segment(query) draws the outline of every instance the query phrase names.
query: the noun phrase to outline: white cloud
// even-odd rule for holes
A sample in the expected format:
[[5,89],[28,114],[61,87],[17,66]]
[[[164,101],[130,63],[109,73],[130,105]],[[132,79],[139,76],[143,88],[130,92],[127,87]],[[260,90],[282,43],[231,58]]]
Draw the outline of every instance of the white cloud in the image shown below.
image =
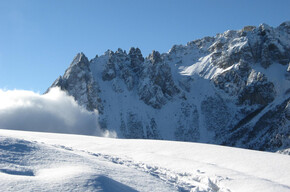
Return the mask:
[[0,90],[0,128],[2,129],[25,130],[30,131],[53,132],[91,135],[106,136],[114,136],[115,134],[101,131],[99,127],[98,122],[98,111],[90,112],[77,104],[73,98],[74,97],[69,96],[58,88],[52,88],[49,93],[42,95],[31,91],[19,90]]

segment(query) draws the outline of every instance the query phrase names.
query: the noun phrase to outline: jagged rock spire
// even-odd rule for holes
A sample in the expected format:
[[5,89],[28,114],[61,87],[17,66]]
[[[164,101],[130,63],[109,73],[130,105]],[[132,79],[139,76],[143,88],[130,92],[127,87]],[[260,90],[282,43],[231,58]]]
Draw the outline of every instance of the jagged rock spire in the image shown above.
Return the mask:
[[77,54],[74,58],[71,64],[71,66],[76,65],[84,65],[88,66],[89,65],[89,61],[88,59],[83,52],[81,52]]
[[162,61],[160,53],[157,51],[153,50],[151,54],[150,54],[148,58],[149,58],[149,59],[153,65]]
[[131,66],[134,72],[137,73],[141,71],[142,70],[142,66],[141,66],[144,61],[144,58],[142,54],[140,49],[138,48],[131,47],[129,51],[129,56],[131,60]]

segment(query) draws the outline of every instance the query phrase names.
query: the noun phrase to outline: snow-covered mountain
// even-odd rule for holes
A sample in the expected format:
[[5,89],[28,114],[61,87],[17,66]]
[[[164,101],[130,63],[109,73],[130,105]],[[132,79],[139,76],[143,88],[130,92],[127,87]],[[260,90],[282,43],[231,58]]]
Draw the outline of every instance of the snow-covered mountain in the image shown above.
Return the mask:
[[139,48],[131,48],[128,53],[120,49],[114,52],[110,50],[90,60],[82,53],[77,54],[70,66],[63,75],[54,82],[51,87],[59,87],[74,97],[79,104],[84,106],[89,110],[99,110],[99,123],[102,129],[114,130],[120,138],[140,138],[190,141],[219,144],[260,150],[275,151],[290,148],[290,22],[285,22],[275,28],[262,23],[259,27],[247,26],[237,31],[230,30],[212,37],[207,37],[190,42],[185,45],[175,45],[166,53],[161,54],[155,50],[145,59]]

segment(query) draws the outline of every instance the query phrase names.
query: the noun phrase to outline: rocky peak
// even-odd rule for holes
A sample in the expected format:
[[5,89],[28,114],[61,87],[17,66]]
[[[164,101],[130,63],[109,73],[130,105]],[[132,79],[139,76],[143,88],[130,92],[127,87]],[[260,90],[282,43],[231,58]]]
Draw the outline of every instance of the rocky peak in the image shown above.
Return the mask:
[[119,49],[115,52],[115,54],[120,55],[127,55],[125,50],[122,50],[121,48],[117,48]]
[[249,32],[247,31],[252,31],[257,28],[256,27],[256,26],[246,26],[241,30],[244,31]]
[[143,57],[140,49],[138,48],[131,47],[129,51],[129,54],[130,56]]
[[103,81],[110,81],[116,77],[116,69],[114,61],[112,57],[110,57],[114,54],[110,54],[110,56],[106,64],[105,63],[105,67],[102,73],[102,77]]
[[266,24],[262,24],[257,28],[251,26],[247,26],[243,29],[237,32],[235,31],[226,31],[225,33],[217,35],[214,41],[211,45],[208,50],[212,53],[211,57],[214,64],[224,69],[238,63],[241,59],[249,63],[260,63],[262,67],[267,68],[274,63],[279,63],[283,65],[289,64],[290,57],[289,36],[288,23],[286,22],[275,28],[271,27]]
[[111,50],[109,49],[103,54],[107,56],[111,56],[115,53]]
[[260,25],[259,25],[258,29],[259,35],[264,36],[268,33],[269,33],[274,29],[268,25],[264,23]]
[[153,65],[154,65],[161,62],[162,61],[160,53],[157,51],[153,50],[152,52],[148,57],[148,58]]
[[281,30],[284,30],[286,33],[290,34],[290,21],[285,21],[287,22],[283,22],[278,28]]
[[74,58],[70,66],[73,67],[71,66],[77,65],[81,67],[88,67],[89,65],[89,61],[87,57],[86,57],[84,53],[81,52],[77,54]]
[[[103,110],[100,97],[99,99],[98,94],[100,91],[97,82],[94,82],[90,68],[90,63],[87,57],[82,53],[78,53],[74,58],[70,66],[65,72],[63,76],[58,78],[52,85],[51,87],[59,87],[70,95],[72,95],[79,104],[85,106],[88,110],[92,111],[98,109],[101,114]],[[98,99],[92,99],[96,97]]]
[[172,99],[174,96],[180,92],[179,88],[176,86],[172,76],[171,68],[168,63],[164,62],[161,57],[160,53],[157,51],[153,51],[146,59],[145,64],[146,62],[145,68],[142,72],[141,76],[143,80],[141,80],[138,87],[138,92],[141,99],[148,105],[152,106],[153,108],[160,109],[167,101]]
[[[180,51],[184,50],[185,47],[182,45],[173,45],[171,49],[169,51],[170,54],[175,54]],[[190,42],[186,45],[189,46],[190,46]],[[194,43],[193,45],[195,45]]]
[[71,75],[77,73],[82,72],[82,74],[89,73],[90,71],[89,65],[90,65],[88,58],[81,52],[82,53],[78,53],[74,58],[69,68],[68,68],[63,76],[64,79],[69,79]]
[[144,58],[142,54],[140,49],[139,48],[135,48],[133,47],[131,48],[130,48],[129,52],[129,56],[131,60],[131,63],[130,64],[132,68],[135,73],[140,73],[140,72],[142,69],[142,63],[144,62]]

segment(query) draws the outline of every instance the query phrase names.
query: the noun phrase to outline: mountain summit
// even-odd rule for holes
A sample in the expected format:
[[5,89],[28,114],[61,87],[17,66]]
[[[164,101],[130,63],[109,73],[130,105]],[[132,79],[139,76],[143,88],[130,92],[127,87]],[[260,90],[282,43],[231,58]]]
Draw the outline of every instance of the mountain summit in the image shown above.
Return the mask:
[[212,37],[207,37],[189,42],[185,45],[175,45],[166,53],[161,54],[157,51],[153,51],[148,57],[144,58],[139,48],[131,48],[128,53],[120,49],[114,52],[109,50],[101,56],[97,56],[89,61],[83,53],[77,54],[72,63],[65,73],[54,82],[51,87],[59,87],[74,97],[77,102],[91,111],[99,110],[99,123],[102,129],[115,130],[119,138],[134,138],[162,139],[211,143],[261,150],[274,151],[290,148],[290,22],[285,22],[275,28],[262,23],[259,27],[247,26],[238,31],[230,30]]

